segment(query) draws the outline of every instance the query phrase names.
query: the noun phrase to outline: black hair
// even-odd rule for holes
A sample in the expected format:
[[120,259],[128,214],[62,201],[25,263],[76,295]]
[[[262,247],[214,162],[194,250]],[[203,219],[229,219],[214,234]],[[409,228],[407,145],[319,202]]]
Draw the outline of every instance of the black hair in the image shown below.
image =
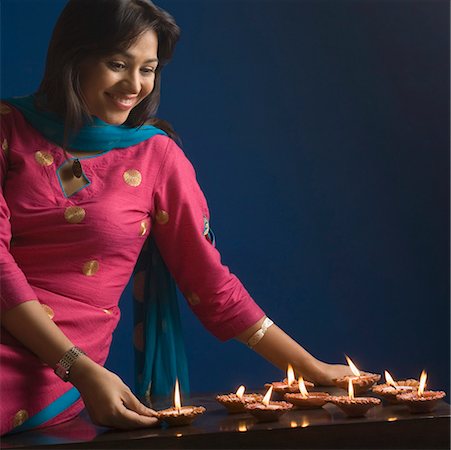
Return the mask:
[[37,99],[46,99],[37,106],[44,107],[64,118],[66,141],[69,135],[76,132],[90,115],[83,98],[80,86],[80,72],[82,64],[90,58],[100,58],[128,48],[145,32],[149,30],[155,31],[158,38],[158,56],[159,62],[156,71],[153,91],[132,110],[125,124],[131,127],[138,127],[144,124],[151,124],[163,129],[172,137],[177,138],[170,124],[155,116],[160,102],[161,70],[170,60],[180,35],[180,30],[172,16],[148,0],[69,0],[56,23],[49,46],[44,75],[37,94]]

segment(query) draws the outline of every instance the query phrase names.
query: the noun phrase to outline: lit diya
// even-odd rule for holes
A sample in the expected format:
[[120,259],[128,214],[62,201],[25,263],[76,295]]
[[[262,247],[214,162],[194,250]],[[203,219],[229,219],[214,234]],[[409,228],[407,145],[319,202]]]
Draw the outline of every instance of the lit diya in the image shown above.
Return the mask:
[[385,400],[390,403],[399,403],[396,397],[399,394],[410,392],[417,390],[419,386],[419,382],[414,379],[401,380],[395,381],[394,380],[388,371],[385,370],[385,377],[386,383],[377,385],[372,388],[372,391],[380,396]]
[[436,408],[439,401],[446,396],[446,393],[442,391],[425,391],[427,375],[424,369],[421,374],[418,390],[399,394],[396,397],[397,400],[407,405],[409,409],[412,413],[420,413],[429,412]]
[[[295,378],[293,367],[288,363],[287,372],[287,378],[280,382],[274,382],[265,384],[265,387],[268,388],[272,386],[274,390],[274,392],[278,394],[280,398],[284,398],[283,397],[285,393],[299,393],[299,388],[298,383]],[[313,383],[306,381],[304,384],[310,388],[315,386]]]
[[360,372],[348,356],[345,355],[347,361],[354,376],[348,375],[338,378],[332,380],[336,386],[346,390],[348,386],[348,381],[352,380],[354,391],[356,395],[363,393],[369,390],[376,382],[380,380],[381,376],[378,374],[374,374],[370,373]]
[[205,408],[201,406],[200,407],[194,406],[186,406],[182,407],[181,404],[180,393],[178,379],[176,381],[174,393],[174,407],[163,410],[157,411],[156,416],[159,420],[165,421],[169,426],[175,426],[190,425],[194,420],[197,416],[202,414],[205,412]]
[[284,394],[284,398],[289,402],[299,409],[313,409],[320,408],[329,401],[330,394],[323,392],[313,392],[309,393],[306,388],[304,381],[302,377],[300,377],[298,383],[300,393],[288,393]]
[[349,378],[348,381],[348,396],[330,396],[329,401],[337,406],[349,417],[360,417],[365,415],[371,408],[380,404],[381,400],[376,398],[370,397],[354,397],[353,379]]
[[278,419],[293,407],[293,405],[284,401],[269,401],[273,390],[273,386],[270,386],[263,399],[261,402],[257,402],[245,404],[245,408],[247,412],[251,413],[259,422],[268,422],[280,420]]
[[261,402],[264,397],[260,394],[244,394],[245,390],[245,386],[240,386],[236,392],[236,393],[225,394],[216,396],[216,400],[227,409],[229,413],[238,413],[245,412],[245,405],[250,403]]

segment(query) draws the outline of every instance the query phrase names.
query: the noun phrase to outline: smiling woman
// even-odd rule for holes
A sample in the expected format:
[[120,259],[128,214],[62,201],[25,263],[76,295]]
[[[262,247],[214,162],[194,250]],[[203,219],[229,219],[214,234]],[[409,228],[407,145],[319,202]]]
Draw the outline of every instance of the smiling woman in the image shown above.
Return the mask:
[[154,412],[142,404],[118,376],[103,367],[120,314],[117,302],[131,275],[135,271],[136,321],[134,343],[136,348],[137,396],[147,398],[170,391],[177,377],[186,391],[188,379],[174,279],[201,323],[220,340],[239,339],[281,369],[291,363],[299,374],[319,384],[331,384],[333,379],[350,372],[346,366],[326,364],[312,356],[268,319],[237,278],[222,264],[209,224],[209,209],[190,162],[176,143],[171,127],[155,116],[159,104],[161,69],[169,62],[180,31],[171,16],[146,0],[70,0],[58,21],[50,43],[44,77],[37,94],[27,97],[7,99],[2,105],[0,171],[2,194],[0,198],[1,304],[1,433],[57,424],[76,416],[84,406],[95,423],[118,428],[138,428],[157,424]]
[[137,37],[135,42],[125,51],[114,54],[107,58],[99,60],[93,59],[83,64],[80,75],[80,86],[82,97],[90,115],[95,116],[109,124],[120,125],[126,122],[131,110],[151,94],[155,84],[155,73],[158,66],[158,38],[156,32],[152,30],[143,33]]

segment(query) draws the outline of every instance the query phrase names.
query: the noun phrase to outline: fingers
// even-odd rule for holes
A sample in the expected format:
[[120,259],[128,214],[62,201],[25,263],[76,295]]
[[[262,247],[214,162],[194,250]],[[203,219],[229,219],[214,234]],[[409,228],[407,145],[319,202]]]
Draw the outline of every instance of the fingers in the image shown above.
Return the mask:
[[151,417],[154,417],[156,413],[153,409],[148,408],[135,397],[132,392],[128,391],[124,396],[123,402],[126,408],[139,414],[140,415]]
[[151,417],[139,414],[134,411],[130,410],[123,406],[120,411],[120,415],[116,416],[115,421],[115,427],[121,429],[133,429],[149,427],[156,426],[159,422],[156,417]]

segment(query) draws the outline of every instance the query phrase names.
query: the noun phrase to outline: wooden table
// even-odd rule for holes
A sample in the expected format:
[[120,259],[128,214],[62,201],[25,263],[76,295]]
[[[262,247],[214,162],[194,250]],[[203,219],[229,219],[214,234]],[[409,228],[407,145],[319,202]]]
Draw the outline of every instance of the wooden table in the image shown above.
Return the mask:
[[[442,401],[434,412],[429,414],[410,414],[405,406],[382,405],[374,408],[363,418],[349,419],[334,405],[328,404],[318,410],[293,410],[284,415],[279,422],[259,423],[246,414],[229,415],[223,407],[216,402],[213,394],[193,396],[189,404],[206,407],[208,411],[190,426],[171,428],[156,428],[133,431],[113,431],[93,426],[85,414],[64,424],[39,431],[33,431],[2,437],[1,448],[53,449],[132,449],[147,448],[198,449],[278,449],[286,448],[295,449],[352,449],[357,448],[398,449],[450,449],[450,405]],[[343,395],[343,391],[332,388],[328,392]],[[166,404],[154,404],[156,408],[170,406]]]

